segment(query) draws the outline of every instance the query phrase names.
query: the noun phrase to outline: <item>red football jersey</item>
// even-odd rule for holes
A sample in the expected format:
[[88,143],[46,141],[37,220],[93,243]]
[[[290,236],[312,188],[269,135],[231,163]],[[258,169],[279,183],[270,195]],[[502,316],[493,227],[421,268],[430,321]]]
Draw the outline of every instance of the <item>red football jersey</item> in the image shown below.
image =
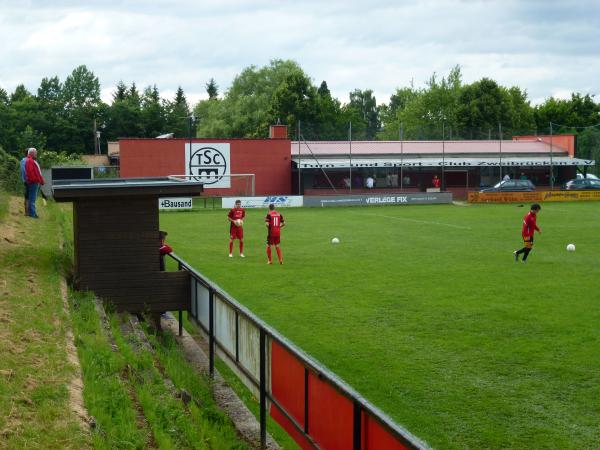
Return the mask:
[[160,255],[164,255],[170,253],[172,253],[172,249],[169,245],[165,244],[162,244],[159,248],[159,253]]
[[539,231],[539,228],[537,227],[536,220],[537,218],[535,214],[529,212],[524,218],[523,222],[522,233],[522,238],[528,238],[533,236],[535,230]]
[[[235,221],[236,220],[240,219],[240,220],[245,218],[245,210],[242,208],[233,208],[229,211],[228,216],[229,218]],[[234,225],[231,221],[230,224],[230,228],[234,226]]]
[[265,222],[269,224],[268,231],[268,236],[280,236],[281,227],[284,222],[284,218],[279,212],[275,211],[269,211],[265,218]]

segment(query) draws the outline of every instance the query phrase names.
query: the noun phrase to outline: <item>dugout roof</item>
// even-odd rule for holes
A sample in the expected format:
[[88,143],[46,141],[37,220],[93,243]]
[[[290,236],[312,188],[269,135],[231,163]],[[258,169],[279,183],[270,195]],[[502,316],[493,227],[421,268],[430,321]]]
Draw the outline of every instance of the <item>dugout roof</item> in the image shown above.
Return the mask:
[[97,197],[145,196],[155,197],[170,196],[170,197],[199,195],[203,190],[203,183],[168,177],[159,177],[155,178],[130,178],[83,180],[67,180],[55,181],[52,186],[53,196],[57,201],[71,201],[75,199],[90,197]]

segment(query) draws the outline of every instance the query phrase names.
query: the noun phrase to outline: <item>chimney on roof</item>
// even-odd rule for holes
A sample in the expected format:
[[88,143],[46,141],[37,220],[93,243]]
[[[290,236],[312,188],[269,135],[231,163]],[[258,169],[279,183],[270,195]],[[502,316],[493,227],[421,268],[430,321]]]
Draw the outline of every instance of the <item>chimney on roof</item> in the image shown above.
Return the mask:
[[276,125],[271,125],[269,129],[269,138],[272,139],[288,139],[288,126],[286,125],[281,125],[279,119],[278,120]]

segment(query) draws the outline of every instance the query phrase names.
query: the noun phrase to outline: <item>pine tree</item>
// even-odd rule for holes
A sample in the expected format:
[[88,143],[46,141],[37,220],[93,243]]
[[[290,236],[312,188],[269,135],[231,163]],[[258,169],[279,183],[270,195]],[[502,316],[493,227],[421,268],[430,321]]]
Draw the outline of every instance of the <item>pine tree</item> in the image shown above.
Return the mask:
[[[180,85],[176,92],[174,100],[168,103],[167,110],[167,121],[168,131],[174,133],[176,137],[188,137],[190,132],[189,127],[189,122],[190,110],[183,90]],[[193,134],[195,135],[195,130],[193,130]]]
[[117,83],[116,90],[115,90],[112,95],[113,97],[113,101],[121,101],[125,99],[127,95],[127,88],[124,82],[122,80]]
[[209,83],[206,84],[206,92],[208,93],[209,99],[210,100],[214,100],[218,98],[218,86],[215,81],[212,77],[209,82]]

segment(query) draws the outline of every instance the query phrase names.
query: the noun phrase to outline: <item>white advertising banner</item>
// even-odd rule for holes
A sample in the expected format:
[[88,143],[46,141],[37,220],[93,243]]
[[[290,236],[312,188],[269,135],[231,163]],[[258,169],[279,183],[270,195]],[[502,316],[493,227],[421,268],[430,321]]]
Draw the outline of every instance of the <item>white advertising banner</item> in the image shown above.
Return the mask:
[[175,197],[173,198],[159,198],[158,202],[159,206],[159,210],[171,210],[192,209],[192,197]]
[[236,200],[241,200],[243,208],[267,208],[271,203],[278,207],[303,207],[303,196],[262,196],[260,197],[226,197],[222,198],[222,208],[227,208],[225,209],[233,208]]
[[185,146],[185,157],[186,175],[191,177],[192,181],[198,181],[204,183],[204,189],[219,188],[230,188],[231,163],[230,160],[230,143],[192,143],[191,148],[188,142]]

